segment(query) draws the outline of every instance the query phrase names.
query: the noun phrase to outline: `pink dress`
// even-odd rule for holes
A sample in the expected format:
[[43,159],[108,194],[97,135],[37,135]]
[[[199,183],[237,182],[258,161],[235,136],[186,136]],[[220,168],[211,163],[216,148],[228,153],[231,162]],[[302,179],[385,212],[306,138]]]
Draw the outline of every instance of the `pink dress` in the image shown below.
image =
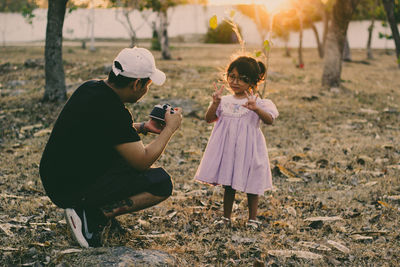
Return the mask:
[[[224,185],[231,186],[233,189],[247,193],[263,195],[265,190],[272,188],[272,178],[265,138],[260,128],[260,118],[256,113],[242,106],[247,102],[247,98],[241,99],[237,99],[232,95],[222,96],[221,102],[216,112],[218,119],[214,127],[202,159],[195,176],[196,180],[214,185]],[[256,104],[269,113],[274,120],[279,114],[277,108],[271,100],[265,99],[258,99]]]

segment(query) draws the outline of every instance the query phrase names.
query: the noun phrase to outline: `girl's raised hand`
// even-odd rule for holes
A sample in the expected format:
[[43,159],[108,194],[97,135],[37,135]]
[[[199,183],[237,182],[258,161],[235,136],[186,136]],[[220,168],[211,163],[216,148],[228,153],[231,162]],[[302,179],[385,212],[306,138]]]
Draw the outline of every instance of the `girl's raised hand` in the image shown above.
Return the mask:
[[221,103],[221,98],[224,87],[224,85],[220,85],[222,86],[219,88],[217,86],[215,82],[214,81],[214,85],[213,83],[215,90],[213,94],[212,93],[213,100],[213,104],[219,105],[220,101]]
[[246,91],[245,92],[246,96],[248,100],[243,106],[250,110],[254,111],[258,108],[256,103],[258,96],[258,94],[254,95],[252,91],[250,94]]

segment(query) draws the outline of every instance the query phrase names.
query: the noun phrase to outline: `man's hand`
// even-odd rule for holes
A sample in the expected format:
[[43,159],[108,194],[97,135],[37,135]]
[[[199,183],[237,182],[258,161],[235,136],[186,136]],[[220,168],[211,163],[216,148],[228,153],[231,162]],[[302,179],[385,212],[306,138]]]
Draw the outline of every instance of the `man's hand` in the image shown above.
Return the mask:
[[165,125],[156,120],[152,119],[149,119],[146,123],[145,121],[144,127],[147,132],[158,134],[161,133],[161,132],[165,126]]
[[170,111],[172,109],[169,107],[166,112],[165,115],[165,122],[166,124],[164,128],[162,129],[168,129],[173,133],[180,127],[182,119],[182,108],[178,107],[174,108],[174,112],[172,115]]

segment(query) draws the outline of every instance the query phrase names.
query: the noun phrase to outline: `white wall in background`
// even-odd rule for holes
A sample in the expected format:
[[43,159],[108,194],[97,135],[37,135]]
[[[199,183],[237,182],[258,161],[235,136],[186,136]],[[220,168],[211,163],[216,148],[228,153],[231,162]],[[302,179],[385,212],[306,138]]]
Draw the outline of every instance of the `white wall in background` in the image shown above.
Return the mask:
[[[169,13],[170,25],[168,29],[170,37],[174,37],[182,35],[199,34],[204,34],[207,32],[208,22],[213,15],[217,15],[219,23],[223,18],[228,16],[231,6],[211,6],[205,7],[198,5],[182,5],[170,9]],[[34,11],[35,17],[32,24],[28,24],[20,14],[16,13],[0,13],[0,45],[12,44],[18,42],[41,41],[45,39],[46,28],[47,10],[39,9]],[[116,9],[95,9],[95,17],[94,34],[95,38],[128,38],[128,33],[124,27],[116,18]],[[63,31],[64,38],[75,39],[90,38],[90,15],[91,10],[85,9],[80,9],[66,14]],[[369,21],[354,21],[350,23],[348,31],[348,36],[351,48],[365,48],[368,36],[367,30],[369,26]],[[236,12],[235,20],[241,28],[243,37],[246,43],[251,44],[260,44],[262,41],[252,20],[243,15],[239,12]],[[151,22],[156,20],[156,13],[151,13],[147,22],[143,20],[139,13],[135,13],[132,17],[139,38],[150,38],[152,35]],[[379,32],[391,34],[390,27],[384,28],[380,22],[376,22],[374,32],[372,43],[372,48],[395,48],[393,40],[378,39]],[[303,47],[316,47],[315,37],[312,31],[309,29],[304,31]],[[289,46],[294,47],[298,47],[298,33],[293,32],[290,36]],[[274,46],[281,46],[284,44],[278,39],[273,39]],[[315,24],[322,36],[322,23]]]

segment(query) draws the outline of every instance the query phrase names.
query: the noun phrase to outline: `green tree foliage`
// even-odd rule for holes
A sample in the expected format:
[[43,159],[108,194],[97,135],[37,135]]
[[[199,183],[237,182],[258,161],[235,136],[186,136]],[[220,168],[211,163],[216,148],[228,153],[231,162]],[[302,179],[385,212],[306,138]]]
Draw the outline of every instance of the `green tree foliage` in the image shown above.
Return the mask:
[[29,10],[33,10],[38,7],[35,0],[4,0],[0,1],[0,12],[25,12]]
[[[361,2],[358,6],[352,18],[354,20],[368,20],[372,18],[372,16],[375,16],[375,19],[384,21],[387,19],[386,16],[385,10],[383,6],[381,1],[377,1],[376,9],[370,10],[373,5],[375,0],[361,0]],[[397,22],[400,22],[400,0],[394,0],[395,3],[393,11]]]
[[146,6],[148,1],[146,0],[110,0],[109,3],[108,7],[119,7],[132,9],[136,9],[140,11],[142,11]]
[[23,17],[27,20],[27,22],[31,24],[34,17],[33,10],[37,8],[38,6],[35,0],[4,0],[0,1],[0,12],[8,12],[21,13]]
[[[228,22],[224,20],[214,29],[208,28],[208,30],[205,38],[205,42],[208,43],[237,43],[239,42],[237,37],[232,27]],[[239,29],[239,34],[241,31],[239,27]]]

